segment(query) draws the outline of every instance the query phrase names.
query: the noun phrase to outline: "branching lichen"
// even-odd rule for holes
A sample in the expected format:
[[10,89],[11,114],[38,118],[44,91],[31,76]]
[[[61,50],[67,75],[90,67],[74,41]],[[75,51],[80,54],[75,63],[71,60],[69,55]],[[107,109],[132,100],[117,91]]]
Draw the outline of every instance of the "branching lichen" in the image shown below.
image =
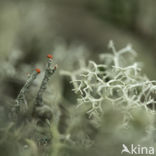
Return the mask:
[[97,64],[93,61],[89,61],[89,65],[81,68],[72,73],[63,71],[62,73],[70,76],[71,77],[75,92],[81,96],[78,100],[78,107],[84,104],[88,106],[88,111],[89,117],[99,117],[105,110],[106,105],[109,103],[113,104],[114,108],[119,109],[124,115],[123,121],[123,125],[126,125],[130,118],[132,118],[131,110],[138,108],[144,107],[147,111],[151,111],[151,109],[149,109],[149,105],[152,105],[152,111],[153,113],[156,102],[155,96],[156,90],[156,81],[150,81],[146,76],[141,74],[141,68],[139,67],[139,63],[135,62],[125,62],[126,59],[130,54],[132,58],[137,54],[130,45],[118,51],[116,49],[113,42],[111,40],[108,48],[112,48],[113,54],[106,54],[100,55],[100,59],[104,62],[101,64]]

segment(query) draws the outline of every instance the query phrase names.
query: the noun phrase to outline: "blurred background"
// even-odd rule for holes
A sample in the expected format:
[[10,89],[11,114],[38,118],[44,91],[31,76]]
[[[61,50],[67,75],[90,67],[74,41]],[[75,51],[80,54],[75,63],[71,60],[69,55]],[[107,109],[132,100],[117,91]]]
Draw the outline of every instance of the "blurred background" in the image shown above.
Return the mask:
[[[120,49],[124,47],[128,44],[132,44],[138,54],[137,61],[143,62],[143,69],[147,76],[152,80],[156,80],[156,74],[155,70],[156,64],[156,5],[156,0],[91,0],[15,0],[0,0],[0,72],[0,123],[5,125],[6,115],[3,110],[2,106],[16,98],[20,90],[27,78],[27,74],[37,67],[45,70],[46,55],[50,53],[54,55],[55,61],[59,66],[59,70],[63,70],[74,71],[81,59],[98,61],[98,55],[105,52],[108,52],[108,44],[109,40],[113,40],[117,48]],[[66,103],[77,103],[71,90],[72,88],[69,84],[70,79],[60,76],[58,71],[52,83],[52,89],[54,94],[52,98],[55,97],[55,103],[61,103],[63,98]],[[96,154],[100,156],[104,147],[101,143],[101,134],[95,139],[99,140],[97,144],[99,149],[95,154],[93,148],[87,155]],[[108,147],[111,143],[112,145],[110,132],[105,132],[105,131],[100,133],[107,133],[106,137],[102,134],[102,139],[105,140],[104,145],[108,143]],[[105,124],[113,122],[112,114],[108,114],[108,120]],[[116,148],[120,148],[120,143],[118,141],[112,143]],[[35,82],[34,86],[37,86],[41,82],[41,77]],[[83,155],[83,151],[78,151],[74,156],[79,155]],[[129,140],[133,136],[135,129],[133,129],[133,133],[129,134]],[[118,135],[115,135],[115,139],[119,140]],[[139,136],[139,132],[137,132],[135,136]],[[115,151],[111,151],[113,156]],[[106,145],[105,150],[109,149]],[[113,130],[111,125],[109,129]],[[142,122],[140,118],[138,120]]]
[[113,40],[119,49],[123,47],[130,42],[138,53],[138,60],[144,63],[144,68],[146,73],[151,79],[155,79],[156,75],[154,71],[156,54],[156,46],[155,42],[156,38],[156,24],[155,20],[156,4],[155,0],[130,0],[126,1],[122,0],[43,0],[33,0],[29,1],[19,0],[12,1],[6,0],[5,1],[1,0],[0,4],[0,60],[3,61],[9,59],[17,50],[20,56],[16,62],[16,66],[20,67],[21,64],[34,64],[40,61],[45,54],[53,52],[56,45],[63,43],[67,48],[73,44],[77,46],[81,45],[85,47],[89,50],[89,54],[92,59],[95,59],[99,53],[105,52],[107,49],[108,40]]

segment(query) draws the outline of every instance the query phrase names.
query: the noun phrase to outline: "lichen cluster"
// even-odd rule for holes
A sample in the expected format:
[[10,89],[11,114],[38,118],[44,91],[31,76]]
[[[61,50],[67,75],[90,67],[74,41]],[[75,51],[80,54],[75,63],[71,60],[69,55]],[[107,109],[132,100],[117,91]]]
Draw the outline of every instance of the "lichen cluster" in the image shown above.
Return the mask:
[[[142,73],[141,64],[135,61],[136,53],[130,45],[117,51],[112,40],[109,45],[114,53],[104,53],[99,56],[100,59],[98,63],[90,60],[88,66],[80,54],[80,59],[76,62],[78,54],[69,56],[70,63],[68,61],[66,51],[62,53],[61,57],[55,53],[58,62],[63,65],[60,74],[56,73],[50,85],[49,81],[57,69],[57,65],[53,66],[53,56],[49,54],[46,69],[43,75],[39,76],[42,71],[38,67],[29,75],[28,79],[20,91],[13,103],[11,100],[5,112],[9,114],[9,120],[6,116],[6,122],[0,130],[0,151],[9,155],[26,156],[65,156],[96,155],[101,156],[101,153],[105,152],[105,155],[109,154],[113,156],[120,153],[120,147],[123,143],[132,144],[138,144],[155,145],[155,106],[156,100],[155,95],[156,91],[156,81],[151,81]],[[33,86],[38,79],[37,86],[41,83],[37,90],[32,90]],[[67,71],[65,64],[69,66]],[[81,64],[78,69],[78,62]],[[11,150],[6,152],[7,148]],[[16,154],[16,148],[18,151]]]
[[[93,61],[89,61],[89,64],[84,66],[81,68],[71,73],[63,72],[71,77],[74,88],[73,90],[79,95],[78,104],[77,108],[83,105],[87,105],[88,110],[87,113],[91,119],[93,117],[99,118],[101,114],[105,113],[105,109],[108,105],[112,104],[116,109],[120,109],[124,115],[123,120],[123,125],[126,126],[130,118],[133,118],[131,111],[134,109],[144,108],[150,112],[155,112],[156,97],[155,99],[156,87],[156,81],[150,81],[146,76],[142,74],[141,67],[140,63],[134,62],[133,61],[136,55],[136,53],[133,48],[129,44],[127,47],[120,50],[116,50],[114,44],[111,40],[108,47],[112,49],[113,54],[107,53],[100,55],[101,64],[98,64]],[[131,59],[127,59],[128,56]]]

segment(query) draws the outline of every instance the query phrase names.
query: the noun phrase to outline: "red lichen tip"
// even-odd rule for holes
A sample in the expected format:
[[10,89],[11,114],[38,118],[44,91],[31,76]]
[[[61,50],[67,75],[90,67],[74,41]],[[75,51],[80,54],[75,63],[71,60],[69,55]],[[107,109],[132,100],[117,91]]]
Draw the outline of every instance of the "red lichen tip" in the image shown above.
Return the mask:
[[48,58],[52,59],[53,57],[53,55],[49,54],[48,53],[47,58]]
[[40,73],[41,72],[39,68],[37,68],[35,69],[37,73]]

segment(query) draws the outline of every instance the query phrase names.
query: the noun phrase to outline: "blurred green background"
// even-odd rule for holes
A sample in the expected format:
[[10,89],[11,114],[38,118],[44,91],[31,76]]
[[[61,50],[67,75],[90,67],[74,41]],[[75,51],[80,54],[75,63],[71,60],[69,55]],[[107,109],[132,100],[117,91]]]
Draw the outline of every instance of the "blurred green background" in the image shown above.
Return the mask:
[[53,51],[55,44],[63,41],[67,47],[72,44],[81,45],[85,46],[90,52],[90,56],[92,59],[96,58],[97,54],[101,53],[107,49],[107,44],[109,40],[113,40],[120,49],[130,42],[138,53],[138,60],[144,63],[144,70],[151,79],[155,79],[156,75],[154,71],[155,67],[156,49],[155,43],[156,39],[156,23],[155,19],[156,13],[156,1],[154,0],[102,0],[30,0],[26,1],[22,0],[16,0],[12,1],[6,0],[0,0],[0,57],[1,61],[9,58],[9,56],[17,50],[21,52],[22,56],[18,61],[18,67],[21,63],[34,64],[42,59],[43,56],[48,53]]

